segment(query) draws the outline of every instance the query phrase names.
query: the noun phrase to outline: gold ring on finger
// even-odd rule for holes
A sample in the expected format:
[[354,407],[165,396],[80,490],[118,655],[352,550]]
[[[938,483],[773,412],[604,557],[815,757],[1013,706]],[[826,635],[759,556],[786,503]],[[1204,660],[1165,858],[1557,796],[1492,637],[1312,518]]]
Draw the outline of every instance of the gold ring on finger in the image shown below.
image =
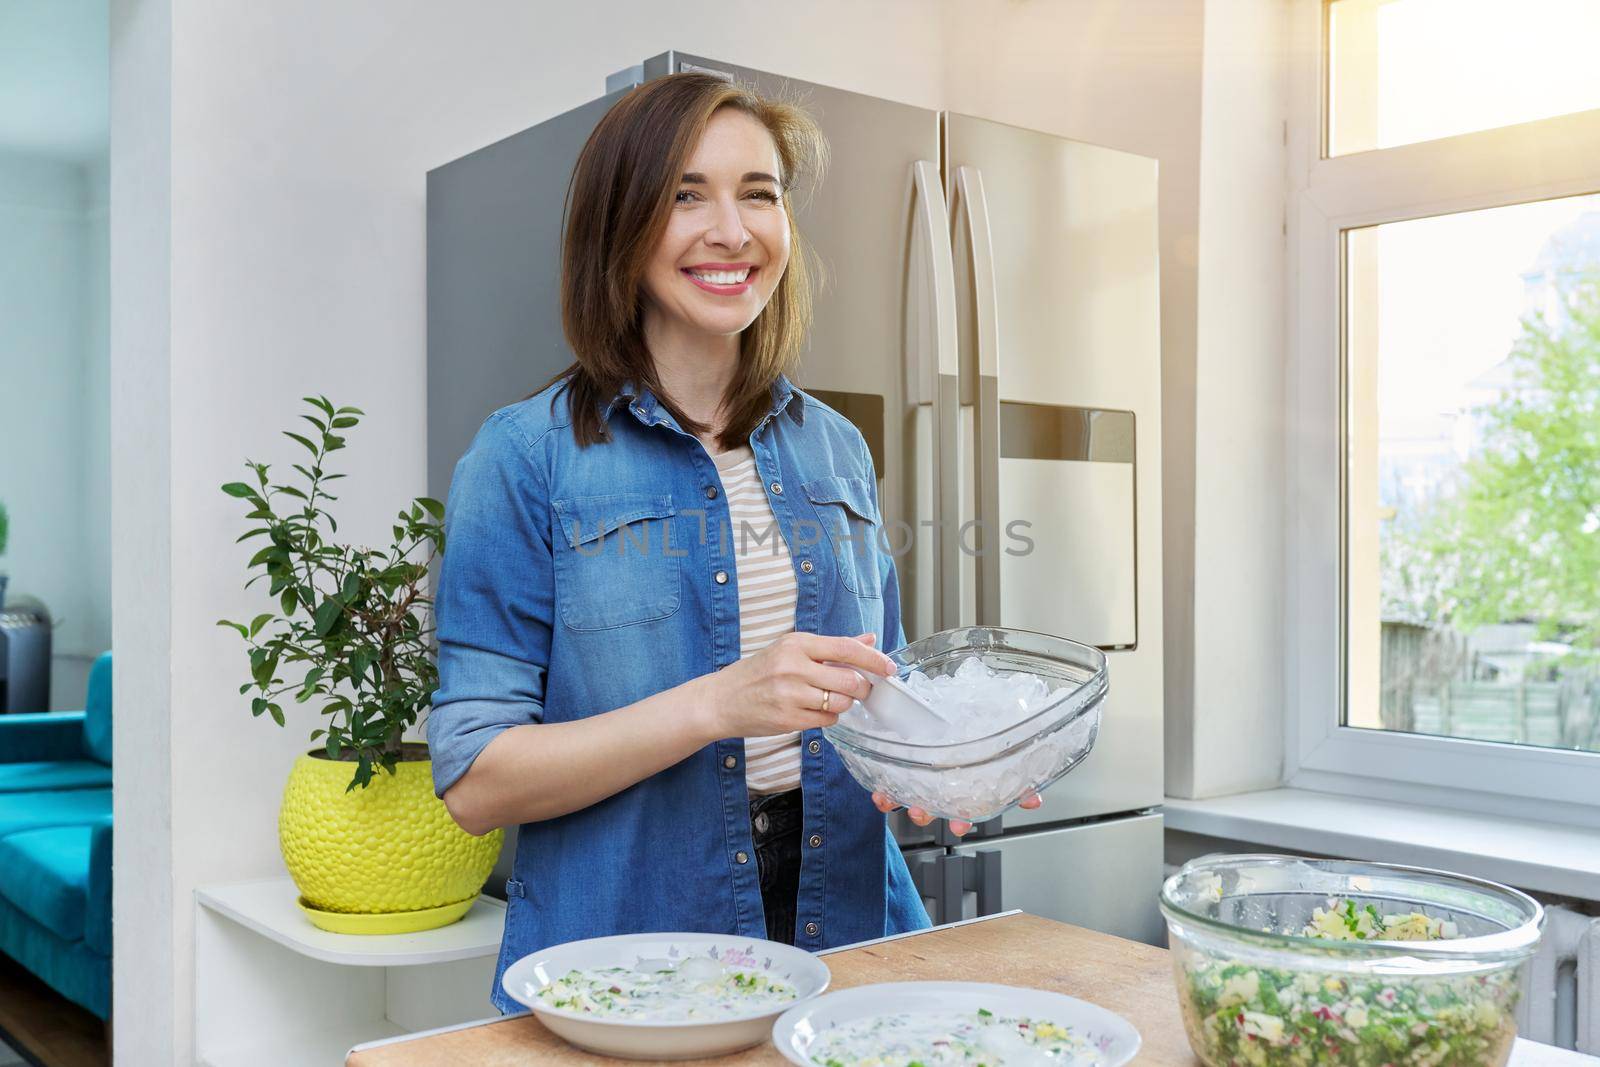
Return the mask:
[[823,689],[823,695],[821,707],[821,711],[825,713],[829,713],[832,693],[828,689]]

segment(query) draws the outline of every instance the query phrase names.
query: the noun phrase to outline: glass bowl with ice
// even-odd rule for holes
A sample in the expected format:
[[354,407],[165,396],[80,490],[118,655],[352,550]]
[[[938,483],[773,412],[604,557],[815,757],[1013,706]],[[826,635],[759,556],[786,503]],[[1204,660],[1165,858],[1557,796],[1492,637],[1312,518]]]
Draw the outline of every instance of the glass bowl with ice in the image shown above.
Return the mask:
[[860,785],[941,817],[977,822],[992,818],[1074,769],[1094,746],[1108,684],[1106,657],[1099,650],[1064,638],[1009,628],[978,626],[942,631],[888,654],[898,669],[894,678],[869,677],[874,689],[865,702],[853,702],[834,725],[823,729]]

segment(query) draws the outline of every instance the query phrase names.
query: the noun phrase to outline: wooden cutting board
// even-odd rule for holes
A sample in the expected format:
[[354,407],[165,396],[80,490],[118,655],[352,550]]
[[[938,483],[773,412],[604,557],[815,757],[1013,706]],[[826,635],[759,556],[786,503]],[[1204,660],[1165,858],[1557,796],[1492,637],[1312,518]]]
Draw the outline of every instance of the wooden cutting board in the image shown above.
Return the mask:
[[[832,975],[831,990],[882,982],[943,980],[991,982],[1050,990],[1087,1000],[1124,1016],[1143,1037],[1137,1063],[1191,1067],[1197,1064],[1184,1036],[1168,951],[1030,915],[1017,913],[940,929],[824,955]],[[578,1050],[550,1032],[532,1015],[521,1015],[436,1034],[393,1042],[355,1052],[347,1060],[347,1067],[524,1067],[530,1063],[567,1067],[617,1067],[627,1062]],[[1511,1060],[1512,1067],[1539,1067],[1600,1062],[1520,1040]],[[677,1062],[725,1067],[782,1066],[788,1062],[769,1043],[715,1059]]]

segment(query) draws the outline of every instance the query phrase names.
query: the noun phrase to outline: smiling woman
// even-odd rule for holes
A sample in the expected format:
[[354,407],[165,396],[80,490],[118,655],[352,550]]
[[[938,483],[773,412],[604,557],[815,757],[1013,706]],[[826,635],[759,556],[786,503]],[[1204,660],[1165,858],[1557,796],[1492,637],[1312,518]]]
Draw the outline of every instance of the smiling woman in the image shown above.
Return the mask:
[[568,197],[563,248],[562,312],[564,332],[579,361],[556,377],[571,379],[575,437],[582,446],[605,436],[597,408],[628,380],[651,390],[685,430],[699,435],[707,428],[661,388],[657,361],[683,362],[690,333],[701,331],[723,339],[738,352],[736,375],[726,395],[722,442],[743,441],[766,410],[769,384],[777,374],[792,371],[811,321],[811,274],[788,200],[802,179],[820,180],[828,145],[809,116],[793,105],[767,100],[714,75],[676,74],[624,98],[602,120],[577,160]]
[[[599,122],[578,158],[569,191],[562,263],[562,324],[577,361],[537,394],[497,412],[482,426],[452,478],[437,599],[440,682],[428,728],[437,792],[464,829],[519,828],[499,970],[554,943],[662,929],[764,938],[811,951],[925,927],[929,919],[883,814],[892,803],[857,786],[822,730],[870,690],[866,677],[894,672],[884,653],[904,644],[895,564],[882,543],[875,474],[867,446],[853,423],[788,381],[809,329],[810,282],[789,202],[799,177],[820,167],[825,144],[805,113],[706,74],[663,76],[629,91]],[[846,523],[859,544],[840,554],[828,546]],[[517,1008],[498,985],[492,996],[503,1012]]]

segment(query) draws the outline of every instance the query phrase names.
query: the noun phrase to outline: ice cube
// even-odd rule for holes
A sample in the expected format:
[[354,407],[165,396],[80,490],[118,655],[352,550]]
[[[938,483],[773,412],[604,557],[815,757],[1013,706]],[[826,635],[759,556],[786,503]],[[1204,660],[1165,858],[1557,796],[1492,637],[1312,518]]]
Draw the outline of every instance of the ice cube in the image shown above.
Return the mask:
[[695,957],[683,961],[677,968],[679,974],[692,981],[714,981],[722,977],[724,973],[724,967],[714,960],[702,957]]

